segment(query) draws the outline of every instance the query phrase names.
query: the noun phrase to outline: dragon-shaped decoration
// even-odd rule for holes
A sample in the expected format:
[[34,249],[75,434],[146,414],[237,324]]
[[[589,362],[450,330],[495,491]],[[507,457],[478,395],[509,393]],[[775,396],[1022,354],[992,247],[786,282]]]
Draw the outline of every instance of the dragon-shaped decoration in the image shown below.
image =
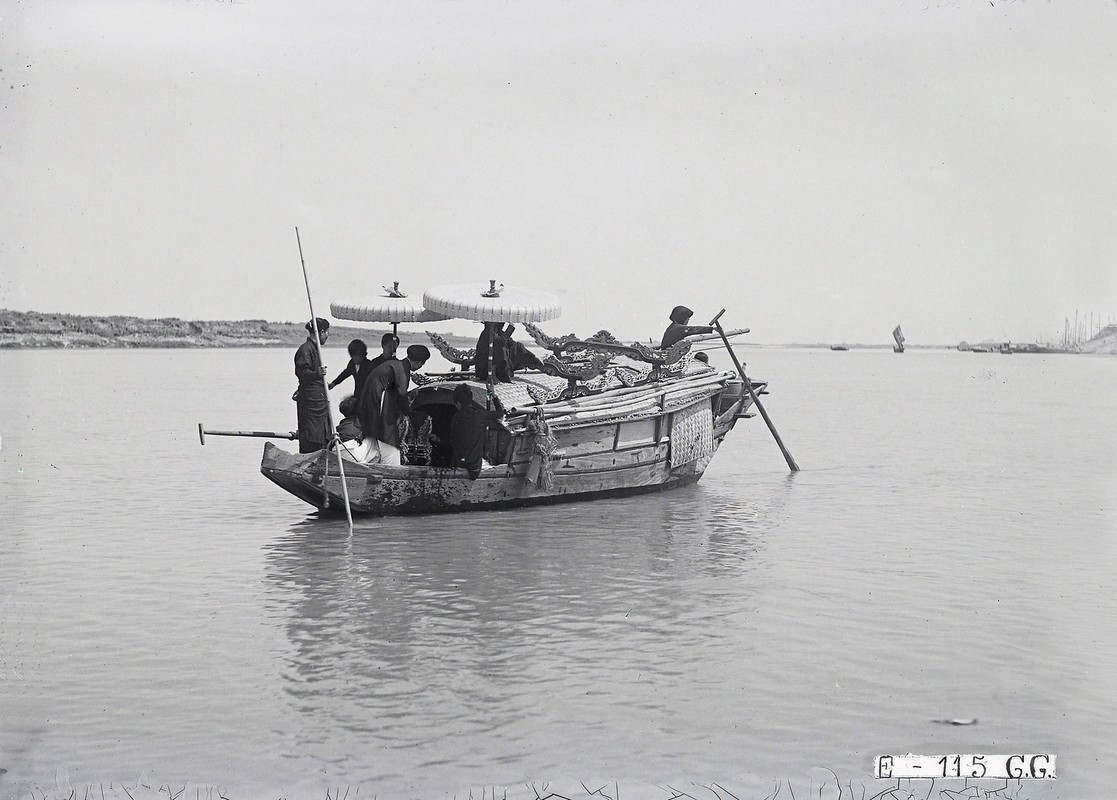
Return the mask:
[[676,362],[666,365],[659,370],[664,375],[684,375],[694,358],[687,353]]
[[608,330],[602,329],[597,332],[588,338],[585,342],[610,345],[621,345],[620,341],[612,334]]
[[404,298],[408,295],[399,289],[399,281],[394,281],[391,287],[385,286],[381,287],[385,290],[387,297],[394,298]]
[[608,354],[598,353],[591,356],[587,361],[567,361],[552,355],[543,360],[545,372],[572,381],[585,381],[596,377],[603,372],[612,359]]
[[556,358],[567,352],[589,351],[614,355],[622,355],[658,367],[662,367],[680,362],[692,347],[691,343],[683,340],[666,349],[659,349],[638,342],[630,345],[621,344],[608,330],[601,330],[586,339],[579,339],[571,334],[556,338],[548,336],[535,325],[529,323],[524,326],[539,346],[552,352]]
[[568,380],[568,386],[559,394],[559,399],[568,399],[584,395],[589,391],[585,385],[579,385],[580,381],[584,383],[599,378],[605,370],[611,360],[612,356],[602,353],[592,354],[588,360],[580,361],[572,361],[564,360],[554,355],[549,355],[543,362],[544,370],[548,373]]
[[465,350],[457,348],[452,345],[437,333],[428,331],[427,334],[432,343],[445,359],[453,363],[472,368],[475,360],[476,351],[472,348]]
[[417,430],[409,423],[406,430],[401,433],[401,454],[405,459],[407,464],[425,465],[430,463],[433,444],[439,438],[432,433],[432,420],[427,416]]
[[558,398],[566,391],[568,387],[563,387],[552,389],[548,389],[531,385],[527,385],[526,389],[536,404],[542,405],[552,401]]
[[570,344],[579,340],[575,334],[567,334],[557,338],[549,336],[540,329],[536,324],[528,322],[524,324],[525,328],[539,347],[548,350],[556,356],[560,356],[564,350],[568,349]]

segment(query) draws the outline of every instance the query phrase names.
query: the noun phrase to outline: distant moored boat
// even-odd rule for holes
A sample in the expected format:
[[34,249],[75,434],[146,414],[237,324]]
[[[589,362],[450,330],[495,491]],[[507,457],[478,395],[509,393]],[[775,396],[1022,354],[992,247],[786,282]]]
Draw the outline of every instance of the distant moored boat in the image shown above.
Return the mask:
[[904,342],[905,340],[900,326],[897,325],[892,333],[894,339],[896,343],[894,346],[894,352],[900,353],[904,353]]

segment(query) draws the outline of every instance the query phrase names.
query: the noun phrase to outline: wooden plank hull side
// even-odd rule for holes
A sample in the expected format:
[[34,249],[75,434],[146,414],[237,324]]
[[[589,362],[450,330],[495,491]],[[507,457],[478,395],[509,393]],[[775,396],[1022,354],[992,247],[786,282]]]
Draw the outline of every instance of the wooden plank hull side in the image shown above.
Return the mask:
[[[548,490],[526,480],[537,443],[523,424],[492,432],[489,450],[507,463],[484,468],[477,480],[470,480],[464,470],[439,467],[345,463],[346,483],[352,513],[382,516],[442,513],[519,507],[665,490],[698,482],[720,445],[748,404],[742,387],[703,387],[653,415],[639,414],[603,419],[594,415],[553,425],[555,457],[550,463],[551,486]],[[260,471],[278,485],[319,510],[344,514],[344,499],[337,455],[323,451],[311,454],[291,454],[268,442],[265,446]],[[697,416],[705,409],[705,426]]]
[[[612,453],[608,460],[579,459],[567,469],[556,466],[552,490],[545,491],[525,481],[526,463],[486,468],[476,480],[470,480],[463,470],[423,467],[392,467],[346,463],[346,480],[352,513],[379,516],[416,515],[513,508],[661,491],[692,484],[699,480],[711,457],[670,468],[665,442],[649,453],[636,454]],[[344,499],[335,456],[322,453],[304,455],[290,454],[269,442],[265,446],[260,472],[281,487],[323,512],[344,514]]]

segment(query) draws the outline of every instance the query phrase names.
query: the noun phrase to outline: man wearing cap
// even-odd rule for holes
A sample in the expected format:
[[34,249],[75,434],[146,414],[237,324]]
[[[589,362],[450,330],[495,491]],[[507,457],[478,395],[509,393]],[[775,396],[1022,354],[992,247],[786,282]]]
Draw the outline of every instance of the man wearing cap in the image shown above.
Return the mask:
[[300,453],[309,453],[324,449],[332,437],[328,419],[328,401],[323,378],[327,369],[321,364],[318,348],[314,340],[314,329],[316,321],[321,345],[325,345],[328,337],[329,322],[321,317],[307,323],[308,339],[297,349],[294,359],[295,374],[300,384],[295,394]]
[[380,464],[400,466],[400,437],[398,427],[400,420],[409,409],[408,391],[411,372],[421,368],[430,357],[430,350],[422,345],[410,345],[406,351],[406,356],[403,360],[390,359],[377,366],[366,379],[358,407],[358,416],[362,430],[368,438],[374,439],[380,451]]

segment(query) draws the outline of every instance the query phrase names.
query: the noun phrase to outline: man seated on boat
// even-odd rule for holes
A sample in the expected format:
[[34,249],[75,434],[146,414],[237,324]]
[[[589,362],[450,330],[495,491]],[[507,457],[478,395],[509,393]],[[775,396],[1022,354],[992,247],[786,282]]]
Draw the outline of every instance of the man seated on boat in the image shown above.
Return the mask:
[[490,423],[498,421],[501,417],[500,412],[482,409],[474,402],[472,390],[466,384],[460,384],[454,389],[453,398],[457,410],[452,418],[450,435],[452,452],[451,466],[466,469],[471,480],[477,479],[482,468],[488,464],[483,459],[485,435]]
[[343,418],[337,425],[337,430],[341,456],[346,459],[362,463],[372,463],[379,460],[379,452],[375,446],[375,440],[365,438],[356,415],[358,404],[356,397],[351,395],[343,399],[338,406]]
[[543,363],[521,343],[511,338],[516,328],[510,324],[506,330],[501,322],[485,322],[475,350],[474,369],[478,381],[488,381],[490,373],[489,367],[491,359],[493,381],[500,383],[511,383],[516,370],[529,368],[543,371]]
[[689,326],[688,324],[694,312],[686,306],[679,305],[674,308],[670,315],[670,324],[665,331],[662,338],[660,349],[667,349],[689,335],[712,333],[715,328],[708,326]]
[[520,370],[531,369],[542,372],[544,368],[542,361],[523,344],[512,338],[516,326],[510,325],[501,333],[507,343],[509,357],[513,373]]
[[422,345],[412,345],[407,348],[405,359],[390,359],[380,364],[368,375],[362,395],[359,399],[357,413],[361,429],[367,439],[373,439],[380,454],[380,463],[395,466],[401,465],[399,423],[409,409],[408,392],[411,372],[421,368],[430,357],[430,350]]

